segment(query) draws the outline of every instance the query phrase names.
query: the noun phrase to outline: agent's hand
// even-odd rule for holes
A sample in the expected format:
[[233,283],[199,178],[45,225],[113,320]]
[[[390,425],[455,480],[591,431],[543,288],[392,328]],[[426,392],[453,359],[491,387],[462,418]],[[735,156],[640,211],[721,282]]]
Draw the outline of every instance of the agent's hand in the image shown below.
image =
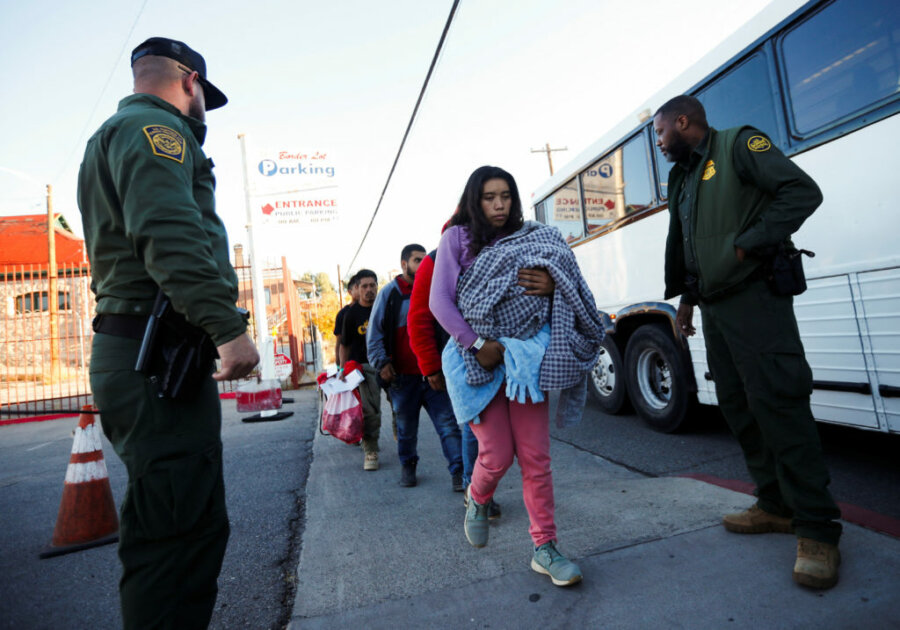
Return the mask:
[[259,353],[250,337],[245,333],[232,340],[217,346],[218,353],[221,360],[221,368],[213,374],[214,380],[221,381],[243,378],[249,374],[260,361]]
[[738,261],[742,262],[745,260],[746,256],[746,250],[743,249],[739,247],[735,247],[735,251],[736,257]]
[[446,391],[446,385],[444,375],[439,371],[427,377],[428,385],[435,391]]
[[552,296],[555,289],[555,282],[547,270],[542,268],[523,268],[518,271],[518,284],[526,288],[525,295],[548,296]]
[[396,376],[396,373],[391,363],[389,362],[382,368],[379,374],[382,380],[386,383],[392,383]]
[[487,340],[475,356],[481,366],[487,370],[491,370],[498,366],[503,360],[505,349],[501,343],[495,340]]
[[676,327],[678,331],[686,336],[693,336],[696,332],[692,322],[694,306],[682,303],[680,303],[676,315]]

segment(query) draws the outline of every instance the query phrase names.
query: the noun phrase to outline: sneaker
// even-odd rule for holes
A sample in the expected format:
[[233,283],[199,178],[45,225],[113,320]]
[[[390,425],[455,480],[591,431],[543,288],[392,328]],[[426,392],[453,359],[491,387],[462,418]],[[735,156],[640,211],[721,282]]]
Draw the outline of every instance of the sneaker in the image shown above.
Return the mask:
[[535,548],[530,568],[539,573],[550,576],[554,585],[561,586],[566,586],[581,582],[582,574],[578,566],[560,553],[556,548],[554,540]]
[[364,460],[364,470],[369,471],[373,471],[378,470],[379,466],[378,453],[376,452],[366,452]]
[[452,488],[454,492],[463,492],[465,488],[463,484],[462,475],[459,473],[452,475]]
[[799,584],[818,589],[827,589],[832,587],[838,582],[838,570],[841,560],[840,552],[837,546],[811,539],[800,537],[798,541],[797,559],[793,571],[793,580]]
[[757,503],[742,512],[724,515],[722,523],[726,530],[736,533],[750,534],[775,532],[780,533],[793,533],[792,519],[788,517],[782,517],[767,512],[758,507]]
[[469,497],[469,488],[466,492],[467,498],[467,506],[464,524],[466,538],[472,546],[479,548],[486,546],[489,537],[488,506],[478,503]]
[[404,487],[413,487],[417,485],[416,474],[416,463],[412,462],[409,462],[402,464],[401,473],[399,484]]
[[[488,506],[488,520],[495,520],[500,518],[502,514],[500,505],[492,498]],[[469,499],[467,490],[468,486],[466,486],[466,490],[463,491],[464,506],[468,506]]]

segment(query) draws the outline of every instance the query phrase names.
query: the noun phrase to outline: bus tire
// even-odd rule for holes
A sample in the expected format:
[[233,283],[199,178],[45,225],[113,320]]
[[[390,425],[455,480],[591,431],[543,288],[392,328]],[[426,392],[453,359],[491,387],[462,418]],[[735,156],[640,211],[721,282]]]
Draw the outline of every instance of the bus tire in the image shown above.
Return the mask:
[[616,343],[609,335],[605,335],[602,342],[599,358],[593,369],[589,372],[588,381],[589,389],[593,398],[605,413],[614,415],[622,412],[627,405],[627,398],[624,366],[621,354]]
[[632,335],[626,348],[625,359],[625,379],[630,400],[638,414],[654,430],[666,433],[674,432],[683,427],[690,399],[689,382],[680,351],[668,329],[659,323],[640,326]]

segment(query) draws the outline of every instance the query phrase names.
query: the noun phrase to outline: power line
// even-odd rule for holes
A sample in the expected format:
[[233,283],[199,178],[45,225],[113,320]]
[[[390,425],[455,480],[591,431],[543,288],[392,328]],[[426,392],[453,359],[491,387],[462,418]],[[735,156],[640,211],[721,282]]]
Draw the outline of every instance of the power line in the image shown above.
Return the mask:
[[144,0],[124,41],[120,51],[105,83],[99,94],[97,99],[89,115],[83,128],[77,138],[71,150],[59,171],[52,181],[55,182],[60,178],[75,153],[82,144],[83,138],[90,126],[94,116],[114,76],[122,57],[126,51],[132,35],[143,12],[149,0]]
[[345,269],[351,269],[363,246],[379,210],[393,175],[410,132],[434,69],[436,65],[460,0],[454,0],[435,52],[409,121],[383,189],[361,242],[350,263]]

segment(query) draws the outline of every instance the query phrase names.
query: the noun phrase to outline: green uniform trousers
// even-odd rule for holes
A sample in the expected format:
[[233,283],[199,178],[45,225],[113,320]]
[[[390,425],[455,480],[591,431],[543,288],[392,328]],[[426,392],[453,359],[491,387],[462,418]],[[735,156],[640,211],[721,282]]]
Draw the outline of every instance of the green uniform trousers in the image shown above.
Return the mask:
[[715,382],[719,406],[742,449],[751,476],[756,484],[759,507],[767,512],[792,518],[796,535],[836,545],[841,533],[840,512],[827,488],[830,478],[825,464],[817,428],[811,412],[809,400],[812,390],[812,372],[806,360],[793,309],[793,297],[773,295],[764,280],[756,280],[738,292],[712,302],[701,302],[702,325],[710,370]]
[[364,436],[362,442],[363,449],[366,453],[379,451],[379,442],[381,423],[381,390],[376,379],[376,369],[365,362],[362,366],[365,380],[358,387],[362,403],[364,418]]
[[208,378],[195,399],[186,402],[157,398],[155,380],[133,371],[140,341],[97,333],[93,342],[90,381],[104,432],[128,470],[127,490],[121,506],[119,556],[123,566],[120,593],[124,629],[192,629],[208,627],[217,594],[217,581],[229,534],[222,467],[221,412],[216,382]]

